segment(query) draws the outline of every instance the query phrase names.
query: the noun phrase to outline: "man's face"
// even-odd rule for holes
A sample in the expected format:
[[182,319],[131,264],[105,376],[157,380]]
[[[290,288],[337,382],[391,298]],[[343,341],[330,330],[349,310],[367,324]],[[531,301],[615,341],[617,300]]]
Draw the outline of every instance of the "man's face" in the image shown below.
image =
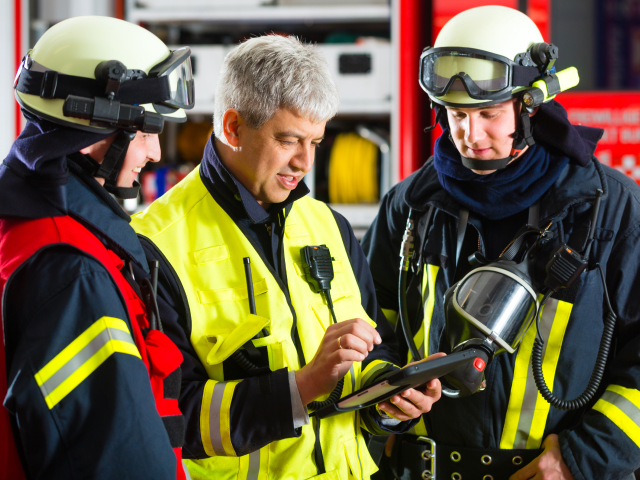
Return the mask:
[[[157,162],[161,159],[161,153],[158,134],[138,132],[130,143],[122,166],[116,181],[116,186],[128,188],[132,187],[141,169],[145,166],[148,161]],[[116,137],[115,135],[83,149],[80,152],[88,155],[96,161],[102,163],[106,154]],[[96,177],[96,180],[103,186],[105,182],[105,179]]]
[[116,185],[119,187],[132,187],[141,169],[145,166],[148,161],[157,162],[161,159],[161,153],[158,134],[153,134],[138,132],[131,142],[129,146],[121,169],[117,178]]
[[285,201],[291,192],[311,169],[314,161],[315,149],[323,139],[326,122],[314,123],[294,111],[287,109],[280,109],[271,119],[258,129],[249,128],[240,118],[237,126],[239,151],[235,154],[233,159],[227,166],[234,175],[265,209],[272,204]]
[[[451,135],[457,149],[464,157],[481,160],[488,160],[505,158],[509,156],[513,143],[513,135],[516,129],[516,120],[515,99],[487,107],[469,108],[462,108],[446,107]],[[487,174],[495,171],[473,171],[479,174]]]

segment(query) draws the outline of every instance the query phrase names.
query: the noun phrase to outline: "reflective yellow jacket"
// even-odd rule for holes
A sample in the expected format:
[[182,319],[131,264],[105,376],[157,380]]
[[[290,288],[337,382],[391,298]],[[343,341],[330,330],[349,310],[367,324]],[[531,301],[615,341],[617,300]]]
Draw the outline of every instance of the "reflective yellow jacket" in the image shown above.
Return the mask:
[[[229,417],[235,387],[244,380],[225,381],[223,362],[265,326],[270,336],[252,340],[255,347],[267,347],[270,371],[282,369],[295,370],[302,366],[291,334],[295,317],[304,359],[311,361],[326,329],[331,323],[330,312],[322,296],[313,292],[305,278],[299,249],[308,245],[327,244],[334,259],[335,278],[332,282],[331,292],[338,321],[361,318],[373,323],[362,306],[360,292],[337,224],[332,212],[325,204],[306,197],[296,201],[286,217],[283,240],[287,284],[285,292],[246,236],[208,192],[197,170],[134,219],[131,224],[137,232],[150,240],[166,257],[183,287],[192,320],[190,341],[209,378],[204,388],[200,412],[200,432],[205,452],[210,458],[187,462],[192,478],[321,479],[368,479],[376,469],[360,432],[360,414],[349,413],[321,420],[320,443],[327,473],[318,476],[314,459],[315,421],[303,427],[299,437],[279,440],[239,457],[231,441],[233,424]],[[373,373],[389,365],[378,360],[370,363],[362,373],[360,363],[355,363],[345,378],[343,396],[359,388],[363,380],[372,378]],[[249,315],[243,257],[251,257],[257,316]]]

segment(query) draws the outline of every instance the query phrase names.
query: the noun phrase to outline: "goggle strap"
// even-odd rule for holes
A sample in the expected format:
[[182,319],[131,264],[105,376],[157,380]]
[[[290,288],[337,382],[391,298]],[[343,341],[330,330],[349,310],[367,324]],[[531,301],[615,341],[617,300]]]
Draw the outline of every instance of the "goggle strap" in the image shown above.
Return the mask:
[[[46,99],[66,99],[69,95],[73,95],[90,98],[97,97],[105,97],[105,90],[106,84],[95,79],[63,74],[53,71],[40,72],[22,68],[15,89],[22,93],[39,96]],[[122,103],[138,105],[152,103],[159,103],[171,99],[171,93],[168,77],[155,77],[125,82],[120,86],[118,93],[114,98]]]

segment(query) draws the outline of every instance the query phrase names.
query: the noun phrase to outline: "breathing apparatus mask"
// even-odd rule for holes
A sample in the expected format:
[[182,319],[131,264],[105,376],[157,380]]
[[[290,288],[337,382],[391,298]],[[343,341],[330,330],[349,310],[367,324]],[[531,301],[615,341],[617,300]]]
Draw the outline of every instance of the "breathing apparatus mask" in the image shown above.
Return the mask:
[[150,32],[138,26],[120,20],[103,17],[76,17],[61,22],[49,29],[25,56],[19,67],[14,83],[16,99],[24,110],[46,120],[73,128],[101,133],[117,132],[116,137],[101,164],[86,155],[79,165],[91,176],[105,178],[105,190],[121,198],[135,198],[141,186],[136,182],[132,188],[117,187],[116,181],[123,164],[129,144],[137,132],[157,134],[162,132],[165,121],[186,121],[184,110],[194,107],[194,82],[192,74],[189,47],[170,51],[163,42]]
[[[594,372],[585,391],[575,399],[568,401],[557,398],[548,389],[542,373],[542,357],[544,341],[540,333],[539,320],[542,309],[548,298],[559,289],[569,287],[586,269],[596,227],[602,190],[598,190],[595,197],[586,249],[582,254],[565,244],[559,245],[549,253],[544,247],[554,236],[549,230],[551,223],[544,229],[538,228],[538,204],[530,207],[528,224],[519,231],[513,241],[497,260],[489,261],[479,251],[469,257],[473,269],[448,289],[444,296],[445,334],[451,354],[472,348],[481,353],[479,358],[443,377],[443,393],[450,397],[464,397],[485,389],[484,371],[496,356],[502,353],[513,354],[535,320],[537,332],[532,354],[532,366],[535,383],[544,398],[554,407],[565,410],[577,409],[583,406],[593,397],[603,376],[616,318],[611,308],[605,284],[605,293],[609,310]],[[414,359],[421,358],[413,340],[407,317],[406,300],[406,277],[413,255],[413,220],[410,212],[401,250],[401,269],[399,295],[400,319],[408,346]],[[459,215],[456,265],[460,255],[469,213],[463,209]],[[434,210],[431,206],[421,232],[426,235]],[[417,257],[418,267],[421,262],[422,252]],[[598,266],[604,284],[602,269]]]

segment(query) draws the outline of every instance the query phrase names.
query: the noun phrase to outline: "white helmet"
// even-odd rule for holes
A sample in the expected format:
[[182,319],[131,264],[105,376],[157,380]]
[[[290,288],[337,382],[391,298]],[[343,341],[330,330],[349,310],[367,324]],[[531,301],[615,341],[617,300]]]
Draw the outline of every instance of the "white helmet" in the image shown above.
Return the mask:
[[503,168],[525,148],[534,144],[529,114],[538,106],[553,99],[560,92],[578,84],[579,80],[577,69],[571,67],[556,74],[554,65],[558,57],[558,49],[555,45],[545,43],[535,23],[528,17],[517,10],[501,6],[484,6],[467,10],[453,17],[440,32],[434,46],[424,49],[420,59],[420,84],[435,104],[437,112],[436,123],[443,117],[444,107],[472,108],[501,103],[517,97],[522,103],[512,148],[508,157],[494,160],[478,160],[461,156],[463,165],[474,170],[495,170]]
[[536,25],[529,17],[517,10],[500,6],[484,6],[467,10],[453,17],[441,30],[433,47],[424,50],[420,62],[420,84],[433,102],[443,105],[458,107],[473,107],[504,102],[552,72],[553,65],[558,56],[558,48],[545,43]]
[[17,100],[24,109],[38,117],[75,128],[106,133],[119,129],[133,131],[140,130],[152,133],[160,133],[165,120],[186,121],[185,109],[192,108],[194,103],[193,81],[188,47],[171,52],[162,41],[146,29],[122,20],[107,17],[87,16],[67,19],[51,27],[25,56],[18,70],[14,86]]

